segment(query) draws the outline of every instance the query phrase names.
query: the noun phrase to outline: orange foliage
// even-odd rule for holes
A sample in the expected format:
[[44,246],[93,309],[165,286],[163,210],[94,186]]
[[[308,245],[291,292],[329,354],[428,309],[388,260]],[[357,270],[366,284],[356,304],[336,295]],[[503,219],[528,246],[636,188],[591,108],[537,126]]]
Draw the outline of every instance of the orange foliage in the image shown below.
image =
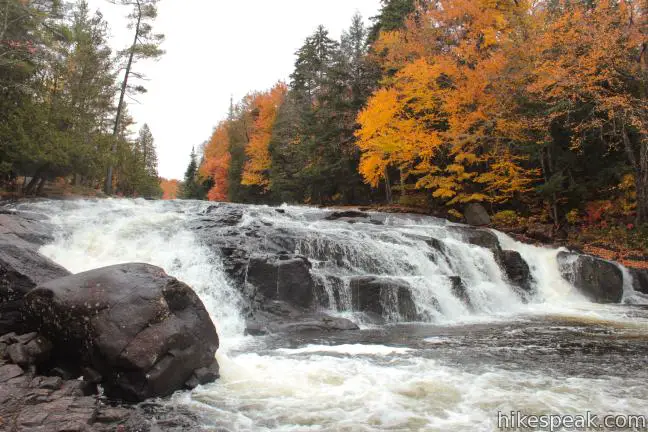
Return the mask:
[[227,122],[221,122],[215,129],[209,142],[205,145],[203,162],[199,169],[199,174],[204,178],[211,178],[214,182],[214,186],[208,193],[208,199],[211,201],[226,201],[228,196],[228,177],[230,162],[231,161],[229,133]]
[[534,45],[533,59],[528,90],[534,97],[551,107],[549,115],[535,119],[537,130],[548,131],[551,123],[557,120],[568,121],[576,111],[584,111],[583,107],[587,106],[587,117],[579,118],[575,128],[573,147],[580,150],[587,131],[594,131],[610,143],[623,141],[623,135],[631,128],[642,134],[648,133],[648,123],[645,113],[648,108],[648,101],[645,97],[645,89],[636,90],[636,86],[644,86],[640,79],[636,80],[629,77],[640,77],[646,73],[646,8],[639,3],[627,0],[599,0],[594,7],[590,7],[584,2],[575,2],[569,6],[565,5],[563,14],[540,31]]
[[387,75],[383,88],[375,93],[359,116],[358,146],[362,152],[360,171],[366,182],[376,186],[388,167],[399,168],[406,176],[417,176],[417,188],[432,189],[434,197],[446,200],[449,205],[475,201],[504,202],[517,193],[528,192],[532,183],[538,175],[538,171],[523,168],[524,158],[510,151],[511,143],[522,138],[522,123],[514,117],[514,96],[502,78],[507,75],[506,49],[515,45],[517,30],[525,25],[531,7],[527,1],[509,2],[490,0],[441,0],[418,9],[417,16],[409,20],[404,31],[382,33],[375,47]]
[[162,178],[161,179],[160,185],[163,191],[163,200],[172,200],[176,199],[179,191],[180,186],[180,182],[177,180],[169,180]]
[[252,95],[248,104],[252,119],[252,125],[248,131],[249,142],[246,147],[246,154],[248,159],[243,170],[242,185],[259,186],[266,190],[269,186],[268,172],[271,166],[271,159],[269,149],[269,145],[278,111],[287,93],[287,86],[283,83],[279,83],[269,91]]

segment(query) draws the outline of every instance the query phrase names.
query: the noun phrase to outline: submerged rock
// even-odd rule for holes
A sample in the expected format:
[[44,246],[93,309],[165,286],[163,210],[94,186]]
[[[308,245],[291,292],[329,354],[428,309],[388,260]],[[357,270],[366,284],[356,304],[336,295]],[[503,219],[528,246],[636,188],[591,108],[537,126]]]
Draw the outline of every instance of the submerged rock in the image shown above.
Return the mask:
[[189,286],[169,276],[160,268],[144,264],[126,264],[99,269],[43,283],[24,297],[31,315],[40,322],[41,331],[54,342],[55,348],[53,353],[59,363],[77,368],[90,367],[100,374],[107,395],[130,401],[140,401],[148,398],[168,395],[182,388],[198,369],[212,367],[215,353],[219,345],[218,335],[202,302]]
[[568,252],[560,252],[557,256],[562,277],[571,283],[584,295],[591,301],[599,303],[618,303],[622,300],[624,291],[623,286],[623,274],[620,268],[614,263],[587,255],[581,255]]
[[369,214],[361,211],[353,210],[349,210],[347,211],[343,211],[333,212],[324,219],[331,221],[342,219],[347,219],[360,218],[365,219],[369,218]]

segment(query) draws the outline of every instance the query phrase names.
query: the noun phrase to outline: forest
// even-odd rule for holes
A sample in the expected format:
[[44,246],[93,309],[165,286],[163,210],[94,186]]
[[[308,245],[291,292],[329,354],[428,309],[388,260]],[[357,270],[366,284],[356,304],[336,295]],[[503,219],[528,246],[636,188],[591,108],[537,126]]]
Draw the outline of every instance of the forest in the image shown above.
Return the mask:
[[157,170],[157,159],[153,135],[145,123],[137,134],[131,133],[134,120],[128,113],[126,101],[136,101],[137,95],[146,92],[144,85],[146,77],[136,67],[141,60],[159,58],[164,52],[159,48],[164,36],[154,32],[152,24],[157,15],[156,0],[117,1],[129,15],[122,25],[132,30],[134,43],[115,53],[109,46],[108,24],[99,12],[91,12],[86,1],[42,0],[5,0],[0,7],[0,139],[0,187],[13,191],[18,189],[27,195],[39,193],[47,182],[56,179],[87,190],[102,189],[109,195],[157,198],[162,196]]
[[215,119],[216,127],[203,145],[195,148],[183,182],[159,179],[153,134],[145,124],[137,134],[127,106],[146,90],[142,61],[161,58],[164,36],[154,31],[158,0],[114,0],[130,14],[121,24],[132,32],[132,43],[113,53],[108,42],[108,25],[100,13],[91,12],[84,1],[6,0],[0,12],[0,188],[36,195],[52,179],[91,189],[103,189],[107,195],[196,199],[264,204],[356,205],[410,209],[461,221],[467,204],[480,203],[491,213],[497,226],[550,225],[549,237],[593,231],[627,243],[645,243],[648,219],[647,2],[634,0],[383,0],[377,17],[354,16],[338,41],[320,25],[296,52],[292,75],[269,89],[251,92],[239,101],[231,101],[227,118]]
[[339,40],[334,40],[323,26],[316,29],[297,52],[292,76],[268,90],[253,92],[232,105],[228,116],[218,124],[202,150],[202,158],[187,171],[185,196],[246,203],[303,203],[317,205],[381,204],[423,209],[431,213],[460,220],[466,203],[481,202],[502,226],[538,222],[553,225],[554,234],[569,227],[620,227],[622,237],[648,223],[648,121],[647,102],[648,66],[646,34],[648,27],[646,2],[623,0],[383,0],[380,13],[369,26],[357,15]]

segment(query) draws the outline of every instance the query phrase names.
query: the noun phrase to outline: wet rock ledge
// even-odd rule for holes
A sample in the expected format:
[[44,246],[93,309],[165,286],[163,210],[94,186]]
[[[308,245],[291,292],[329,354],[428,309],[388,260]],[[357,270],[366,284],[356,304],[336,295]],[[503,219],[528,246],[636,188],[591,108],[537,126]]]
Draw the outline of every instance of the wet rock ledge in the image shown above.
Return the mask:
[[167,275],[162,269],[144,264],[124,264],[73,275],[37,252],[39,246],[51,239],[47,223],[18,215],[0,214],[0,430],[45,432],[54,431],[127,431],[197,430],[197,420],[189,413],[165,405],[143,401],[170,395],[177,390],[190,389],[219,378],[219,370],[214,356],[219,344],[217,332],[202,302],[189,286]]

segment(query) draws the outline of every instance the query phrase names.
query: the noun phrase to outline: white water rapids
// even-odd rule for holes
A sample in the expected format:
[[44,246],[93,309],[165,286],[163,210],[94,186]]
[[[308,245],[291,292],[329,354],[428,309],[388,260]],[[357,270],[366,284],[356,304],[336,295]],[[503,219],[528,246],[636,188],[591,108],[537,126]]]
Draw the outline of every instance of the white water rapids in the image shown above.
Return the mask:
[[[194,288],[207,307],[222,339],[218,355],[222,377],[218,382],[176,395],[168,403],[186,405],[201,418],[207,431],[497,431],[497,412],[521,411],[528,414],[647,414],[648,394],[646,365],[648,313],[640,306],[596,305],[588,302],[561,277],[556,258],[558,251],[521,244],[502,234],[497,234],[504,249],[518,251],[531,267],[536,293],[529,303],[523,302],[508,285],[490,250],[466,243],[440,219],[402,216],[385,216],[383,225],[324,220],[320,209],[282,206],[283,214],[264,206],[246,206],[239,228],[257,221],[301,235],[295,252],[308,256],[314,263],[313,275],[323,281],[334,275],[344,281],[353,275],[376,274],[400,277],[411,285],[416,306],[430,317],[429,323],[376,325],[360,322],[362,331],[345,334],[323,334],[313,338],[271,336],[256,338],[244,336],[243,300],[237,288],[226,278],[218,252],[209,249],[187,224],[210,204],[195,202],[153,202],[141,200],[100,200],[92,201],[47,201],[19,205],[20,210],[45,213],[57,228],[55,241],[40,251],[74,273],[118,263],[143,262],[157,265]],[[472,312],[452,294],[448,275],[461,276],[476,303]],[[420,238],[424,236],[441,240],[447,253],[442,258]],[[343,289],[337,314],[358,321],[361,317],[348,310]],[[327,266],[325,258],[332,253],[341,258],[340,266]]]

